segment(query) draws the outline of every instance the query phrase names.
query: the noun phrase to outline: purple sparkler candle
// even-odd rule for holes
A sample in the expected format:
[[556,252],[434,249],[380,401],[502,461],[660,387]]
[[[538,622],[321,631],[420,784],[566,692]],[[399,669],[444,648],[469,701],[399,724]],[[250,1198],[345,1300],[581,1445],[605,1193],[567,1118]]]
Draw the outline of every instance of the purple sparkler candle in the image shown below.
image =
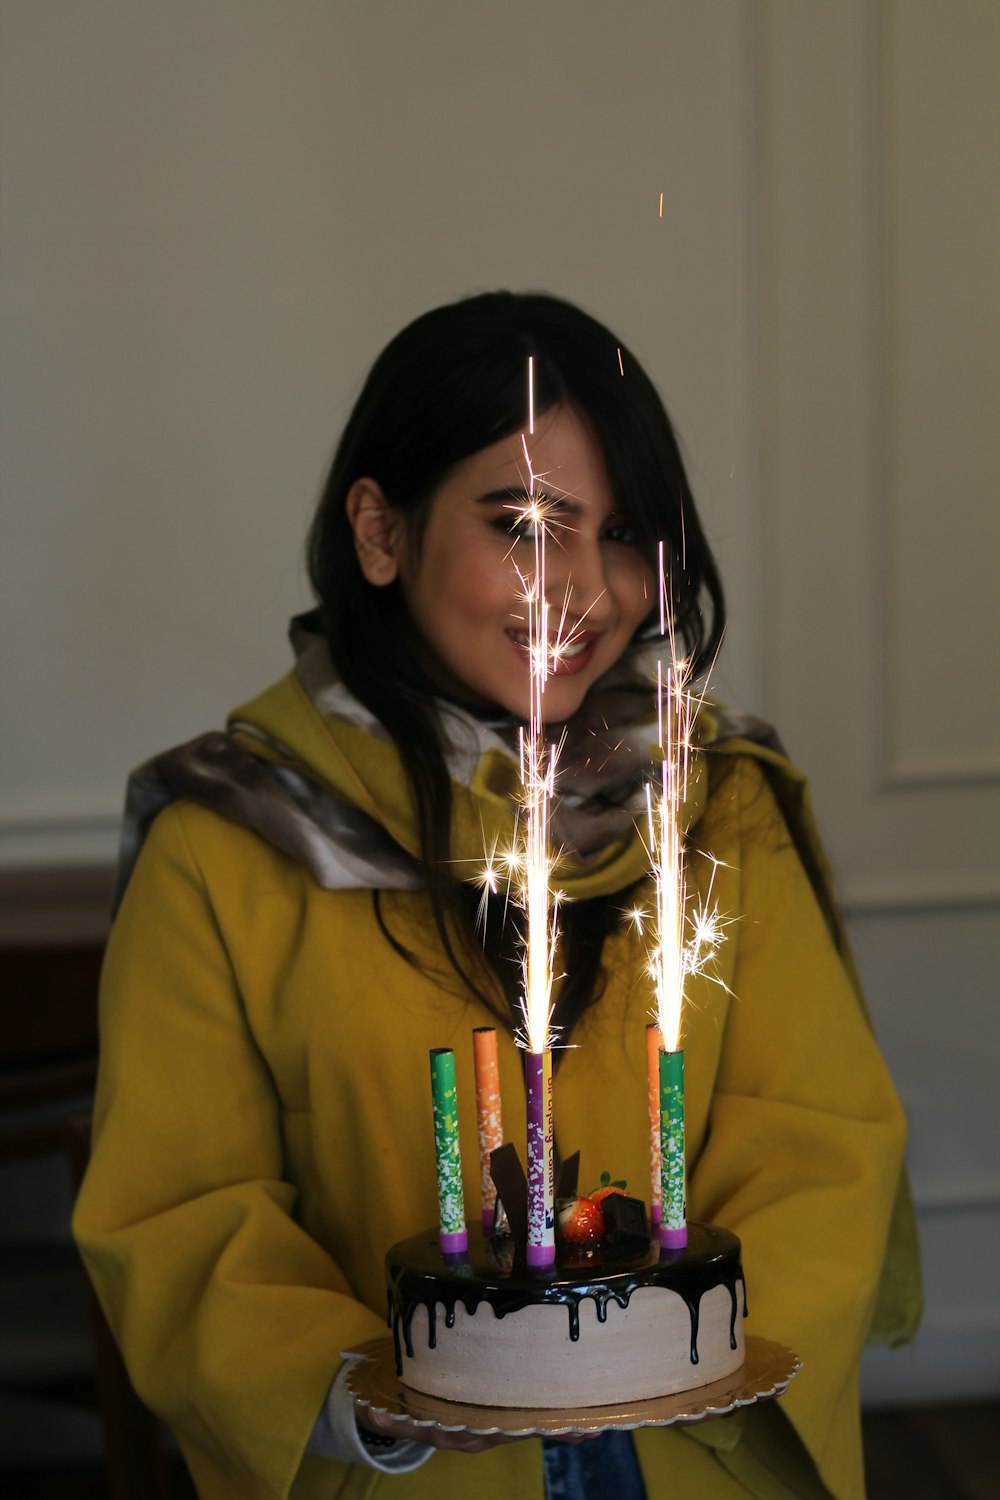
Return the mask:
[[551,1051],[539,1053],[527,1052],[526,1057],[527,1106],[528,1136],[527,1145],[528,1167],[528,1224],[527,1265],[534,1267],[547,1267],[555,1262],[553,1096]]

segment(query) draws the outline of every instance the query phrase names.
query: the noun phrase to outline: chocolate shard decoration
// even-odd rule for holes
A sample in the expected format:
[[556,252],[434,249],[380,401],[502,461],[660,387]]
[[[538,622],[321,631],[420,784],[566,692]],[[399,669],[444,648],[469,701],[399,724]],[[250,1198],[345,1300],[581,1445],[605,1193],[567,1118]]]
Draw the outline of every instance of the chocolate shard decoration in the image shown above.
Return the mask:
[[500,1240],[510,1240],[513,1234],[502,1200],[497,1196],[495,1203],[493,1227],[489,1237],[494,1243]]
[[490,1153],[491,1175],[508,1222],[516,1250],[526,1250],[528,1227],[528,1199],[527,1180],[515,1146],[509,1142]]
[[577,1197],[579,1173],[580,1152],[576,1151],[560,1163],[555,1189],[555,1199]]
[[644,1200],[613,1192],[602,1199],[601,1206],[606,1232],[605,1246],[608,1251],[617,1256],[643,1253],[649,1247],[650,1239]]

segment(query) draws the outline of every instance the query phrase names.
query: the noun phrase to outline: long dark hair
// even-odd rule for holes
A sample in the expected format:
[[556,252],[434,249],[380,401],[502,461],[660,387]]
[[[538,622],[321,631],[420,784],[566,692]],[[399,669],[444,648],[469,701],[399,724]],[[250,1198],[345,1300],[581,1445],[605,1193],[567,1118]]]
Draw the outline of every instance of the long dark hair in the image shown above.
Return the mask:
[[[587,313],[550,295],[495,292],[432,309],[402,330],[375,361],[341,437],[308,540],[309,576],[319,602],[319,620],[335,666],[346,687],[378,718],[395,742],[410,780],[434,919],[449,961],[465,983],[509,1022],[517,973],[505,960],[517,946],[513,924],[486,923],[491,978],[477,958],[470,917],[479,896],[454,877],[448,864],[451,792],[434,701],[436,690],[406,648],[411,631],[399,583],[377,588],[366,582],[358,563],[345,501],[355,479],[376,479],[390,505],[405,514],[417,546],[437,487],[458,462],[526,426],[526,358],[532,356],[535,413],[568,403],[586,415],[601,448],[613,492],[646,557],[655,568],[658,544],[664,542],[675,633],[697,672],[710,664],[722,637],[725,611],[720,579],[695,507],[672,425],[651,381],[620,339]],[[601,950],[622,897],[618,894],[563,907],[564,981],[557,1003],[556,1022],[566,1031],[601,991]],[[382,923],[390,943],[404,950]]]

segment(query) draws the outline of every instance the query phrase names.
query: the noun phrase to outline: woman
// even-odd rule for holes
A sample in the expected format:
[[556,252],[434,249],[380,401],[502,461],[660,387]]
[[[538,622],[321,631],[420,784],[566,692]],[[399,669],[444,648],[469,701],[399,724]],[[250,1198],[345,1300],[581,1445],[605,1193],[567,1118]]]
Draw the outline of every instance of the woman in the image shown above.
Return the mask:
[[723,631],[722,593],[667,416],[649,380],[609,330],[556,298],[498,293],[434,310],[400,333],[377,360],[344,432],[310,538],[310,572],[319,607],[295,624],[296,670],[209,735],[142,767],[130,790],[125,892],[109,946],[102,991],[102,1057],[93,1161],[76,1214],[76,1233],[140,1394],[174,1426],[202,1497],[367,1495],[574,1494],[855,1497],[863,1493],[856,1364],[874,1317],[886,1337],[904,1337],[919,1299],[905,1222],[892,1238],[893,1277],[883,1275],[904,1136],[901,1111],[864,1017],[799,778],[778,750],[714,713],[701,716],[698,770],[684,815],[695,885],[714,875],[714,898],[733,922],[715,983],[694,982],[686,1017],[689,1210],[742,1236],[754,1329],[796,1348],[805,1367],[785,1398],[720,1421],[580,1444],[501,1443],[354,1416],[340,1352],[384,1333],[383,1250],[432,1221],[436,1194],[425,1059],[430,1046],[456,1047],[464,1139],[475,1139],[470,1029],[499,1023],[505,1134],[525,1140],[523,1070],[516,1045],[519,926],[498,899],[477,932],[483,851],[511,838],[517,795],[517,728],[529,710],[529,662],[521,590],[533,566],[533,537],[524,519],[526,359],[533,358],[532,468],[550,516],[545,589],[571,636],[546,685],[542,709],[553,736],[565,734],[554,826],[564,893],[555,1023],[576,1045],[557,1054],[556,1149],[582,1151],[582,1173],[645,1180],[644,1027],[650,1003],[642,943],[623,913],[643,897],[647,858],[635,826],[655,714],[644,666],[656,631],[656,546],[665,543],[675,635],[698,672],[709,665]]

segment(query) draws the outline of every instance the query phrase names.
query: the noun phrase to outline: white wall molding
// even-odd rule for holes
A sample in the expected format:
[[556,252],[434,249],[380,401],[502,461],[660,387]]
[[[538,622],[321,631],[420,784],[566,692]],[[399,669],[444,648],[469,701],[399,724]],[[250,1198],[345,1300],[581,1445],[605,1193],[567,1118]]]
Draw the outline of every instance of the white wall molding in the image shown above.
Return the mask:
[[915,756],[908,759],[898,755],[888,758],[877,786],[877,791],[890,793],[896,790],[926,790],[930,789],[995,786],[1000,785],[1000,767],[993,758],[984,755],[980,758],[958,754],[920,758]]
[[117,826],[121,820],[122,807],[120,798],[113,808],[109,804],[91,810],[39,811],[28,811],[0,812],[0,839],[42,835],[46,836],[71,835],[87,831],[101,830]]
[[977,1173],[971,1176],[939,1177],[913,1184],[913,1194],[918,1216],[937,1217],[944,1215],[965,1214],[969,1213],[979,1215],[1000,1213],[1000,1178],[984,1173]]
[[[895,1351],[876,1347],[865,1351],[862,1367],[862,1397],[866,1405],[907,1404],[929,1401],[994,1398],[1000,1390],[1000,1299],[997,1295],[995,1269],[1000,1237],[1000,1184],[994,1174],[977,1172],[954,1181],[937,1178],[916,1191],[924,1264],[926,1310],[913,1344]],[[962,1246],[962,1265],[956,1261],[955,1244]]]
[[946,884],[937,874],[920,872],[906,882],[889,878],[869,882],[846,881],[840,893],[841,907],[846,917],[889,916],[913,916],[931,913],[951,914],[992,910],[1000,906],[1000,886],[994,879],[976,874],[949,877]]
[[1000,1384],[1000,1309],[984,1309],[974,1316],[941,1320],[931,1317],[925,1318],[912,1345],[896,1349],[874,1346],[865,1350],[862,1359],[862,1403],[865,1408],[918,1405],[945,1400],[954,1401],[995,1400]]
[[[758,174],[754,325],[759,374],[756,404],[763,705],[808,773],[879,1032],[910,1119],[925,1267],[928,1318],[914,1349],[866,1355],[866,1396],[895,1402],[983,1394],[1000,1390],[1000,1309],[994,1289],[1000,1214],[990,1102],[998,1065],[994,927],[998,905],[996,722],[988,695],[994,673],[995,590],[987,559],[996,518],[996,425],[990,357],[996,275],[985,269],[995,241],[996,113],[984,62],[997,38],[997,8],[960,4],[944,11],[931,0],[844,0],[834,7],[761,0],[756,16]],[[955,1238],[973,1252],[954,1281]]]
[[0,822],[0,871],[13,874],[44,869],[57,873],[66,867],[110,865],[116,860],[121,819],[120,810],[115,813],[46,818],[30,818]]
[[[925,0],[878,0],[870,40],[878,84],[878,128],[871,145],[879,181],[870,206],[875,257],[870,273],[879,293],[872,323],[873,386],[879,396],[872,517],[878,552],[878,606],[882,626],[873,658],[880,757],[879,789],[994,786],[1000,783],[998,721],[989,687],[998,639],[990,563],[996,530],[994,498],[998,473],[995,412],[997,395],[995,267],[997,130],[993,71],[988,63],[999,37],[995,14],[966,5],[946,14]],[[956,649],[952,620],[960,610],[961,645]]]

